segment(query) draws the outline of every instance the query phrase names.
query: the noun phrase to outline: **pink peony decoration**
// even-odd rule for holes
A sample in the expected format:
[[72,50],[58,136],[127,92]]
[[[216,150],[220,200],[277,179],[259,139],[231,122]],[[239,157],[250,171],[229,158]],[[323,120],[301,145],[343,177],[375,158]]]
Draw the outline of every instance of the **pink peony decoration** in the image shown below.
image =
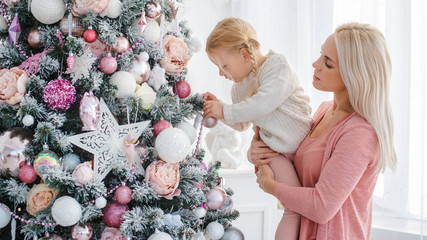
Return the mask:
[[65,110],[69,108],[74,103],[76,99],[75,94],[76,96],[76,91],[73,85],[69,81],[62,79],[57,79],[49,82],[46,86],[43,91],[43,97],[44,101],[52,110],[56,110],[60,109]]
[[94,12],[96,14],[101,14],[105,11],[107,11],[108,3],[109,5],[109,0],[74,0],[73,3],[72,8],[72,12],[74,16],[86,15],[90,12]]
[[26,92],[27,82],[28,84],[28,78],[25,72],[17,67],[10,69],[4,69],[0,70],[0,103],[5,102],[10,105],[14,105],[21,102]]
[[164,198],[171,200],[175,196],[180,195],[181,191],[180,189],[177,189],[180,179],[179,164],[171,163],[167,163],[163,161],[156,161],[147,166],[145,180],[149,182],[154,191]]
[[12,6],[16,5],[20,2],[22,1],[20,0],[4,0],[4,3],[8,6]]
[[121,234],[119,229],[110,227],[106,227],[108,228],[105,228],[101,236],[101,240],[126,240],[126,237],[122,235]]
[[167,35],[163,40],[163,58],[160,62],[161,66],[169,73],[174,73],[181,72],[187,64],[190,59],[188,52],[188,48],[185,42],[178,38],[172,35]]

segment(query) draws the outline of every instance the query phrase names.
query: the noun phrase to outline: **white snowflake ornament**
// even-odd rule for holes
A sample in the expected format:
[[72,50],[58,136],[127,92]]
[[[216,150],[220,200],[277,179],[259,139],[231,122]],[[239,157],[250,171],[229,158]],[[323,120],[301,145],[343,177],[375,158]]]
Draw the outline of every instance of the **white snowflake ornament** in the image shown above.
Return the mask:
[[165,69],[156,64],[152,69],[150,75],[150,77],[148,81],[148,84],[153,87],[157,92],[161,86],[167,84],[167,81],[165,77]]

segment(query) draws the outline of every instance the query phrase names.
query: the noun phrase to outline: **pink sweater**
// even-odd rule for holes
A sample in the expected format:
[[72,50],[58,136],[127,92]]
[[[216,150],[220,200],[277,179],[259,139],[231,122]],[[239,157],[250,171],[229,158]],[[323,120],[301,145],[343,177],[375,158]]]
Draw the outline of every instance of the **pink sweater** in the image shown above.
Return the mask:
[[[308,165],[309,159],[302,158],[300,163],[294,162],[297,172],[311,172],[311,174],[305,174],[301,180],[303,187],[294,187],[279,182],[274,189],[274,195],[282,202],[285,207],[302,215],[302,219],[300,231],[300,239],[307,240],[309,235],[315,235],[317,240],[339,240],[348,239],[369,240],[371,227],[372,211],[372,196],[377,178],[376,168],[378,153],[378,141],[375,131],[367,121],[357,113],[353,112],[328,131],[324,141],[324,152],[319,151],[321,164],[317,164],[320,168],[314,186],[303,183],[313,181],[313,169]],[[332,101],[322,104],[314,116],[315,121],[312,129],[320,122],[326,111],[332,105]],[[317,234],[309,233],[317,230]],[[304,167],[304,160],[307,162]]]

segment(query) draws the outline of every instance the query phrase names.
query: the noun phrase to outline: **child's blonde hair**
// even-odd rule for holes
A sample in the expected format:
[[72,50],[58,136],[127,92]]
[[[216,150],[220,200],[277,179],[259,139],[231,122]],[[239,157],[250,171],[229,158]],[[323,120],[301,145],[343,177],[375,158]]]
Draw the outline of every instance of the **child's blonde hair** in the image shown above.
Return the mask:
[[380,152],[378,166],[378,171],[383,171],[388,167],[395,171],[397,164],[397,158],[394,147],[393,140],[393,124],[389,99],[389,83],[391,75],[391,62],[384,37],[379,30],[368,24],[349,23],[339,26],[335,31],[334,36],[336,43],[340,73],[348,92],[350,102],[353,108],[372,125],[376,132],[378,139]]
[[[258,64],[255,56],[255,52],[259,50],[260,46],[256,32],[252,25],[242,19],[230,17],[231,18],[226,18],[219,22],[212,31],[207,39],[206,47],[206,51],[209,56],[215,58],[212,54],[212,51],[219,48],[224,48],[231,51],[234,50],[240,51],[241,48],[246,48],[249,54],[252,66],[253,77],[256,77],[258,72]],[[222,64],[217,62],[218,67],[226,74],[229,74],[222,68]],[[251,97],[255,91],[255,84],[252,84],[251,93]]]

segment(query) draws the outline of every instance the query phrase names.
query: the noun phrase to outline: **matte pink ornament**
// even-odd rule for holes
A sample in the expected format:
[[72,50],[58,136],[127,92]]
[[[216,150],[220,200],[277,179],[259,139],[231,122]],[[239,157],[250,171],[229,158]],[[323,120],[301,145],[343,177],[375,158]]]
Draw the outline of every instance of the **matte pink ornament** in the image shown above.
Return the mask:
[[103,216],[103,220],[107,226],[119,228],[122,222],[121,217],[125,212],[129,210],[129,207],[126,205],[120,204],[116,201],[112,201],[107,203],[107,205],[103,208],[102,212]]
[[212,118],[206,118],[208,119],[204,118],[202,121],[202,125],[208,128],[212,128],[216,126],[217,124],[217,119],[215,118],[210,117]]
[[129,187],[125,186],[120,186],[115,192],[115,197],[117,202],[121,204],[125,204],[129,203],[132,199],[132,191]]
[[210,209],[215,210],[216,210],[222,207],[226,199],[226,195],[227,196],[225,192],[222,188],[217,187],[215,188],[210,190],[206,195],[207,201],[207,205]]
[[117,68],[117,62],[115,58],[111,56],[107,56],[103,58],[100,63],[100,67],[101,71],[107,74],[111,74],[115,72]]
[[71,54],[67,57],[67,65],[70,71],[71,70],[72,70],[74,66],[75,62],[75,57],[74,59],[73,53],[69,53]]
[[36,180],[38,176],[33,166],[25,164],[20,168],[19,172],[19,176],[20,180],[26,183],[32,183]]
[[157,137],[160,133],[161,132],[166,129],[171,127],[171,125],[168,121],[164,120],[161,120],[157,122],[153,125],[153,132],[155,137]]
[[190,95],[191,91],[191,87],[189,83],[185,81],[181,80],[181,81],[176,82],[174,87],[173,88],[173,92],[178,95],[179,98],[184,99],[188,97]]
[[71,230],[71,236],[73,240],[88,240],[92,237],[93,233],[92,227],[88,224],[80,225],[82,224],[78,224],[74,226],[73,226]]

